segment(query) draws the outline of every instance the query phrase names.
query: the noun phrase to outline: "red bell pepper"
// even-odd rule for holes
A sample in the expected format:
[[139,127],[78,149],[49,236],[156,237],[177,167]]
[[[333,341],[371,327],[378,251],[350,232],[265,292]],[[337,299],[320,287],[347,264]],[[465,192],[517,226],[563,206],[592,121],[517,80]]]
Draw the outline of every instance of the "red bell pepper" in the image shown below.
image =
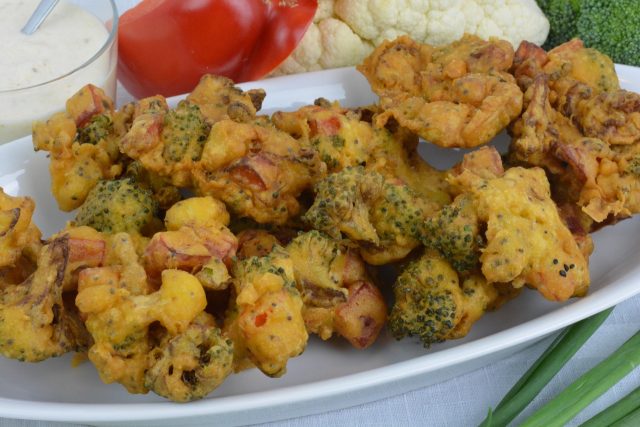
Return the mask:
[[209,73],[226,76],[237,82],[259,79],[279,65],[295,48],[312,22],[317,6],[317,0],[144,0],[135,7],[125,12],[120,18],[118,50],[118,77],[129,92],[138,98],[158,94],[169,96],[187,92],[193,89],[202,75]]

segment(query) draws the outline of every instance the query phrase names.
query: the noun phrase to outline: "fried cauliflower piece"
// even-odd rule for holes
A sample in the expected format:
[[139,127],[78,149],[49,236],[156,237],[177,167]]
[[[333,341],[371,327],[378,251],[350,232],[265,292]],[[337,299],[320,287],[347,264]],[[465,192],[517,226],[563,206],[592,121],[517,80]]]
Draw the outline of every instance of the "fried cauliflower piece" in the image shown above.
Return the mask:
[[316,152],[303,141],[299,141],[267,123],[238,123],[231,120],[221,120],[213,126],[203,151],[202,158],[193,172],[197,194],[216,197],[223,201],[233,213],[241,217],[249,217],[260,223],[270,223],[281,225],[300,212],[300,204],[297,199],[303,191],[311,187],[312,183],[324,174],[324,167],[320,161]]
[[101,232],[112,234],[121,232],[145,234],[158,221],[157,217],[158,205],[151,192],[138,184],[130,178],[125,178],[114,180],[100,180],[89,193],[84,203],[80,206],[75,219],[75,224],[81,226],[89,226]]
[[392,117],[401,125],[427,140],[442,147],[474,147],[488,142],[521,113],[523,96],[512,75],[507,72],[512,65],[514,53],[510,44],[502,40],[492,39],[486,41],[474,36],[466,35],[460,40],[441,47],[435,47],[420,44],[405,36],[383,43],[357,68],[369,81],[374,92],[380,96],[380,104],[384,112],[376,117],[375,123],[381,127]]
[[253,89],[245,92],[234,86],[233,81],[225,77],[210,75],[203,76],[198,84],[191,93],[187,96],[187,100],[199,107],[206,122],[210,125],[224,119],[231,119],[240,122],[248,122],[253,120],[256,116],[256,112],[260,110],[263,100],[266,95],[265,91],[261,89]]
[[417,239],[418,231],[427,213],[433,212],[431,204],[418,197],[407,185],[387,180],[379,173],[366,170],[362,167],[348,167],[340,172],[330,175],[315,186],[316,197],[313,204],[302,218],[306,223],[336,239],[340,239],[343,234],[359,245],[364,261],[374,265],[380,265],[402,259],[419,244]]
[[232,272],[234,288],[233,300],[227,312],[223,329],[234,343],[234,362],[236,370],[246,367],[248,360],[268,376],[279,377],[285,373],[287,361],[291,358],[299,355],[304,351],[308,338],[303,316],[303,301],[296,287],[292,261],[285,250],[278,245],[265,257],[252,257],[234,262]]
[[169,109],[164,98],[157,96],[139,100],[131,127],[119,142],[119,149],[125,154],[135,160],[139,161],[144,168],[151,172],[167,179],[174,185],[178,187],[191,186],[191,171],[196,163],[200,158],[210,128],[197,105],[186,101],[181,101],[175,109]]
[[152,292],[145,272],[138,260],[129,236],[123,233],[114,236],[113,259],[104,267],[82,269],[79,278],[76,305],[85,318],[86,327],[94,339],[94,343],[87,354],[105,383],[120,382],[130,393],[146,393],[145,374],[150,367],[148,355],[154,346],[149,326],[156,322],[163,328],[162,333],[176,336],[186,331],[191,323],[206,307],[206,298],[202,286],[194,276],[178,270],[165,270],[162,274],[162,283],[159,290]]
[[0,187],[0,268],[14,266],[24,255],[34,262],[40,249],[41,245],[40,241],[41,233],[37,226],[32,221],[32,216],[35,209],[35,203],[31,198],[25,197],[13,197],[6,194]]
[[21,361],[36,362],[61,355],[69,351],[80,350],[82,342],[77,323],[71,316],[63,299],[63,281],[70,258],[69,238],[63,237],[52,240],[42,248],[37,259],[37,268],[24,282],[3,288],[0,297],[0,352],[6,357],[17,359]]
[[230,279],[227,268],[236,253],[238,243],[236,238],[227,227],[230,217],[223,203],[211,197],[194,197],[176,203],[165,215],[165,224],[167,231],[159,232],[154,235],[145,250],[143,256],[143,263],[148,274],[153,278],[158,278],[164,269],[179,269],[195,274],[205,288],[215,290],[226,289]]
[[[450,183],[462,194],[455,199],[454,204],[462,197],[469,197],[481,229],[486,229],[479,237],[483,239],[479,258],[482,273],[489,283],[510,283],[517,288],[526,284],[536,289],[548,300],[563,301],[573,296],[583,296],[587,291],[589,283],[589,274],[587,261],[575,239],[559,215],[558,209],[550,197],[550,187],[543,170],[539,168],[526,169],[515,166],[498,176],[480,176],[471,169],[455,170],[450,177]],[[478,235],[471,234],[470,239],[477,239]]]
[[425,346],[449,339],[461,338],[467,335],[473,325],[486,311],[496,309],[505,302],[518,294],[518,289],[491,284],[480,274],[475,272],[467,276],[460,276],[445,259],[435,252],[428,252],[404,267],[393,286],[395,301],[390,314],[388,326],[395,338],[399,339],[409,336],[418,336]]
[[55,114],[46,123],[36,122],[33,126],[33,139],[34,149],[48,151],[50,155],[51,190],[61,210],[70,211],[77,208],[83,203],[89,192],[101,179],[114,179],[122,173],[124,159],[118,148],[118,141],[126,132],[131,119],[131,111],[126,109],[116,112],[112,102],[101,89],[90,84],[82,88],[67,101],[65,112]]
[[151,366],[145,374],[145,386],[157,394],[176,402],[187,402],[203,398],[219,386],[233,370],[233,344],[231,340],[223,336],[220,330],[216,326],[214,317],[203,311],[189,324],[185,331],[175,336],[165,335],[161,343],[150,352],[149,357]]

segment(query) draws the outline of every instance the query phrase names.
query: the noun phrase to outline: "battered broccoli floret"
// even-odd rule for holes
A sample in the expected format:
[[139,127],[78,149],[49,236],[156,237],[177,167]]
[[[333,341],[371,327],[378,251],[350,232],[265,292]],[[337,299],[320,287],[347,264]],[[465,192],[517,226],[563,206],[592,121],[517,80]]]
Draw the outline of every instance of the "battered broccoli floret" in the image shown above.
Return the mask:
[[581,0],[580,13],[577,20],[577,36],[583,40],[586,46],[599,50],[611,57],[614,62],[632,65],[640,65],[640,3],[636,0]]
[[575,37],[582,39],[587,47],[594,48],[608,55],[616,62],[631,65],[640,65],[640,7],[637,0],[536,0],[550,22],[550,31],[546,42],[543,47],[548,50]]
[[178,162],[185,158],[189,158],[194,161],[199,160],[201,156],[207,137],[209,129],[198,106],[194,104],[190,104],[186,102],[181,102],[176,109],[169,111],[165,117],[162,134],[166,144],[163,151],[163,158],[169,161]]
[[460,196],[451,205],[447,205],[424,223],[421,238],[423,244],[438,251],[459,272],[465,272],[471,270],[479,264],[480,248],[483,242],[478,226],[478,220],[471,201],[468,197]]
[[388,322],[388,326],[396,340],[409,336],[418,336],[425,346],[444,340],[455,327],[460,317],[458,312],[461,308],[461,294],[457,274],[448,263],[437,255],[429,253],[419,259],[408,264],[396,281],[393,287],[395,300]]
[[80,207],[75,220],[76,224],[89,226],[101,232],[113,234],[120,232],[140,232],[152,222],[157,211],[157,202],[152,198],[152,193],[129,178],[117,180],[102,180],[90,191],[84,204]]
[[79,129],[76,136],[76,141],[82,144],[85,143],[95,145],[110,134],[113,129],[113,123],[110,117],[105,114],[100,114],[92,117],[87,125]]

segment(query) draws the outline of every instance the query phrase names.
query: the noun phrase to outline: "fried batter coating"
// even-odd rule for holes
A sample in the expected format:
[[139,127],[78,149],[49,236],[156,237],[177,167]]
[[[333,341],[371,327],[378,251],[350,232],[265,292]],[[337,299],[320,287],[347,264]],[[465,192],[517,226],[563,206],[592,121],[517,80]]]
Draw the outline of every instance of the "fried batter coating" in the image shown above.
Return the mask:
[[214,317],[202,311],[189,325],[185,331],[175,336],[166,335],[163,340],[149,355],[151,366],[145,374],[145,386],[157,394],[177,402],[185,402],[201,399],[218,387],[233,370],[233,342],[222,335],[220,329],[216,327]]
[[399,178],[427,200],[432,200],[440,205],[450,201],[443,173],[431,167],[420,157],[416,150],[418,139],[412,135],[395,134],[384,127],[375,127],[363,117],[364,110],[351,110],[341,107],[337,102],[331,103],[319,98],[314,106],[306,106],[294,112],[276,112],[272,118],[274,125],[298,139],[309,141],[327,167],[329,173],[339,172],[346,167],[363,166],[370,170],[374,170],[390,178]]
[[234,86],[233,81],[225,77],[210,75],[204,75],[201,79],[199,83],[187,97],[188,101],[198,106],[206,122],[210,125],[224,119],[230,119],[240,122],[248,122],[254,119],[257,111],[261,108],[263,99],[266,95],[265,91],[261,89],[254,89],[244,92],[240,89]]
[[246,357],[267,376],[278,377],[285,373],[288,359],[300,355],[305,349],[308,337],[303,318],[303,301],[296,287],[292,261],[282,247],[278,246],[266,257],[253,257],[236,261],[233,266],[233,278],[235,297],[226,315],[224,330],[234,343],[234,362],[237,370],[246,367]]
[[25,197],[14,197],[7,195],[0,187],[0,268],[14,266],[23,255],[34,262],[41,247],[40,238],[42,233],[32,221],[32,217],[35,207],[35,203],[31,198]]
[[153,278],[158,278],[164,269],[179,269],[195,274],[205,288],[215,290],[226,289],[230,278],[225,263],[229,265],[236,252],[238,245],[237,239],[226,226],[229,224],[229,215],[223,203],[211,197],[194,197],[179,202],[166,212],[165,221],[167,231],[156,233],[152,238],[143,255],[143,263],[148,274]]
[[70,258],[69,239],[64,237],[52,240],[42,248],[37,260],[37,270],[22,283],[4,288],[0,297],[0,352],[6,357],[17,359],[21,361],[36,362],[52,357],[59,356],[69,351],[77,350],[80,345],[74,324],[68,315],[62,296],[64,275]]
[[380,265],[402,259],[419,244],[416,236],[426,214],[433,211],[432,206],[418,196],[406,185],[385,179],[380,173],[366,170],[362,167],[348,167],[340,172],[330,175],[315,186],[316,196],[313,204],[302,219],[316,229],[324,232],[336,239],[340,239],[343,233],[360,246],[362,256],[369,264]]
[[40,150],[49,151],[51,156],[50,171],[52,182],[52,192],[60,208],[64,211],[70,211],[78,207],[83,203],[89,192],[101,179],[114,179],[122,173],[124,159],[118,148],[118,141],[126,131],[131,119],[130,110],[126,109],[116,112],[112,102],[101,89],[90,84],[82,88],[67,101],[65,112],[55,114],[46,123],[36,122],[33,127],[33,143],[36,151]]
[[[574,296],[583,296],[587,291],[589,283],[589,274],[587,261],[576,241],[562,220],[555,205],[550,196],[550,187],[543,170],[538,168],[527,169],[516,167],[507,170],[502,176],[492,178],[479,176],[468,169],[452,174],[449,181],[463,193],[457,197],[469,197],[482,229],[486,228],[483,238],[480,259],[482,273],[489,283],[511,283],[516,289],[526,284],[536,289],[548,300],[562,301]],[[471,233],[470,239],[478,238]]]
[[[570,120],[552,107],[550,99],[552,92],[547,83],[548,77],[538,74],[531,86],[531,100],[521,119],[516,122],[511,130],[513,137],[509,155],[510,162],[545,167],[553,183],[554,196],[561,204],[576,203],[591,220],[601,224],[616,218],[624,218],[640,211],[640,175],[634,172],[640,148],[638,144],[624,145],[610,145],[600,139],[586,138]],[[600,95],[620,93],[618,92],[604,92]]]
[[330,338],[335,332],[347,339],[355,348],[363,349],[374,343],[386,320],[387,309],[383,297],[366,273],[363,261],[354,250],[324,235],[314,229],[296,237],[285,247],[293,262],[295,279],[304,301],[303,317],[308,331],[317,334],[324,340]]
[[512,75],[507,72],[512,64],[514,53],[510,43],[495,38],[488,41],[466,34],[462,39],[442,47],[433,47],[417,43],[405,35],[393,41],[385,41],[357,68],[369,81],[374,92],[380,96],[380,104],[384,112],[376,117],[375,123],[382,127],[392,116],[402,126],[416,133],[426,140],[443,147],[474,147],[488,142],[521,113],[523,96]]
[[196,163],[200,158],[209,130],[209,126],[206,122],[198,106],[187,101],[181,101],[175,109],[169,109],[164,98],[157,96],[141,100],[136,108],[136,113],[130,129],[119,142],[119,148],[126,155],[140,162],[143,167],[151,172],[167,179],[174,185],[178,187],[191,186],[191,171]]
[[86,319],[85,323],[95,342],[89,350],[88,355],[105,383],[120,382],[130,393],[146,393],[145,374],[149,367],[148,353],[152,350],[153,344],[149,331],[150,324],[157,322],[172,336],[180,335],[206,306],[206,298],[202,286],[194,276],[178,270],[165,270],[162,274],[162,285],[158,291],[152,293],[145,272],[138,260],[128,235],[123,233],[114,235],[116,260],[105,267],[89,268],[80,272],[76,305]]
[[223,201],[233,213],[242,217],[250,217],[260,223],[270,223],[281,225],[300,212],[300,204],[297,197],[324,174],[324,167],[315,151],[303,141],[298,141],[267,123],[237,123],[231,120],[221,120],[214,125],[204,148],[201,160],[193,172],[196,189],[199,195],[211,195]]
[[75,224],[89,226],[101,232],[112,234],[123,232],[144,234],[158,221],[157,216],[158,206],[151,192],[138,184],[130,178],[125,178],[114,180],[100,180],[89,193],[85,201],[80,207],[75,219]]
[[409,336],[418,336],[425,346],[449,339],[461,338],[467,335],[473,325],[486,311],[495,309],[516,295],[519,291],[489,284],[480,274],[475,273],[465,278],[458,275],[448,262],[435,252],[427,252],[418,259],[408,264],[402,271],[393,286],[395,298],[395,302],[390,315],[388,325],[396,340]]
[[523,89],[529,89],[539,75],[547,76],[550,89],[549,98],[551,106],[568,118],[585,136],[600,139],[611,145],[628,145],[640,142],[640,95],[620,89],[614,65],[610,58],[595,49],[585,48],[581,40],[574,39],[553,49],[547,53],[531,43],[523,42],[516,53],[516,60],[514,66],[514,73]]

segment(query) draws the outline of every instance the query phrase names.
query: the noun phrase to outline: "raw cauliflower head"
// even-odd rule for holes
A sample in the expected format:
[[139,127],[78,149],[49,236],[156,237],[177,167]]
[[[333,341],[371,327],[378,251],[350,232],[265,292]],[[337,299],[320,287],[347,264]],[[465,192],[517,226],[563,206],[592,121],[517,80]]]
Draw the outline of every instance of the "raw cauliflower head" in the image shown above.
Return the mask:
[[401,35],[408,35],[418,42],[439,45],[450,43],[462,37],[464,33],[474,34],[482,38],[497,37],[507,40],[516,48],[523,39],[541,45],[545,40],[549,30],[549,22],[533,0],[499,0],[495,1],[479,0],[318,0],[318,8],[314,21],[296,49],[273,73],[277,75],[348,66],[360,63],[375,47],[386,39],[391,40]]

